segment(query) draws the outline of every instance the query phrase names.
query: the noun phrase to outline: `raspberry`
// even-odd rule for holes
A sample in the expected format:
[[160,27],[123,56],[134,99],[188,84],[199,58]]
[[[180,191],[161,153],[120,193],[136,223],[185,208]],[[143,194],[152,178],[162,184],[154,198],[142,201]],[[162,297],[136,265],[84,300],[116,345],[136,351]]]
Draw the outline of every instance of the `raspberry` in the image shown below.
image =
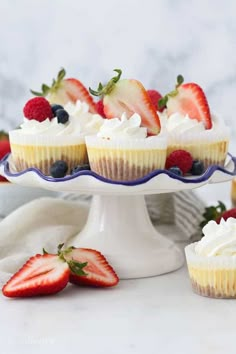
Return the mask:
[[158,91],[154,90],[148,90],[147,92],[151,100],[157,111],[158,111],[162,112],[165,108],[166,107],[160,108],[159,109],[158,102],[162,97],[162,96]]
[[188,173],[191,169],[193,164],[193,159],[190,153],[184,150],[175,150],[177,151],[173,151],[167,158],[166,163],[166,169],[170,169],[170,168],[175,166],[179,167],[183,174],[184,174]]
[[24,112],[24,116],[30,120],[31,120],[33,119],[39,121],[37,122],[41,122],[48,118],[50,119],[53,118],[53,114],[52,109],[48,101],[43,97],[36,97],[29,100],[24,107],[23,112]]
[[102,117],[106,118],[104,111],[104,107],[103,100],[99,100],[96,104],[97,113],[101,115]]
[[217,223],[219,224],[222,218],[226,221],[228,218],[233,217],[231,218],[236,218],[236,208],[232,208],[234,209],[231,209],[222,213],[216,220]]

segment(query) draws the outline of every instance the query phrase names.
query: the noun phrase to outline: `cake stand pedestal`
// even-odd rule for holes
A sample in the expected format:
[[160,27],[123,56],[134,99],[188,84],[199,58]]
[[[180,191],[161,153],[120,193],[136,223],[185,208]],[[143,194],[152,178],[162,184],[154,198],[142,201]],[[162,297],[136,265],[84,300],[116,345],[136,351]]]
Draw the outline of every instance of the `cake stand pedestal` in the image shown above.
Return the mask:
[[103,253],[114,268],[121,279],[138,278],[158,275],[173,271],[181,267],[184,262],[184,255],[175,244],[163,236],[153,227],[148,214],[145,202],[144,195],[165,193],[197,188],[209,183],[218,183],[231,180],[236,174],[236,158],[229,155],[224,168],[219,166],[212,166],[202,175],[198,177],[183,177],[177,176],[165,170],[158,170],[138,180],[129,182],[114,182],[101,177],[90,171],[86,171],[59,179],[55,179],[44,175],[37,169],[31,168],[21,172],[16,172],[10,156],[6,156],[0,163],[0,174],[4,176],[11,182],[26,186],[32,186],[60,192],[70,192],[94,195],[91,205],[87,222],[83,230],[74,238],[73,245],[77,247],[93,248]]

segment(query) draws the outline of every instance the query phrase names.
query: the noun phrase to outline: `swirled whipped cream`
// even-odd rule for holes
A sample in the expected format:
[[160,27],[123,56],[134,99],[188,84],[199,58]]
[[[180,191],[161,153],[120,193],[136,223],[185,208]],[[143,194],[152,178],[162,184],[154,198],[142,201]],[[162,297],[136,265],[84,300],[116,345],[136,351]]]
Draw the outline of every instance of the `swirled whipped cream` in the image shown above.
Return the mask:
[[81,133],[83,133],[87,135],[91,135],[96,134],[104,122],[104,119],[98,114],[93,114],[89,112],[89,106],[84,102],[77,100],[77,101],[74,105],[72,102],[68,102],[64,107],[65,110],[69,113],[70,117],[76,118],[79,122],[81,127]]
[[30,135],[38,134],[39,135],[71,135],[75,136],[81,134],[85,135],[96,134],[99,129],[103,123],[104,119],[100,115],[96,114],[92,114],[89,112],[89,108],[87,104],[83,102],[77,101],[76,104],[71,103],[65,104],[64,108],[69,114],[69,119],[67,123],[63,124],[58,122],[57,118],[49,119],[39,122],[36,120],[29,120],[25,117],[22,125],[21,123],[21,128],[18,132]]
[[236,255],[236,218],[230,218],[226,221],[222,218],[220,224],[218,224],[214,221],[210,221],[203,229],[204,237],[199,241],[195,247],[196,254],[208,257],[222,255]]
[[179,113],[175,113],[171,115],[170,115],[166,123],[166,128],[168,132],[177,132],[181,134],[184,133],[198,133],[206,130],[205,129],[203,122],[200,122],[196,119],[194,119],[190,118],[188,114],[186,115],[185,116]]
[[105,119],[103,124],[97,134],[98,137],[106,138],[107,139],[118,138],[127,139],[142,138],[146,138],[147,136],[147,128],[143,127],[141,127],[141,117],[136,113],[135,113],[129,118],[128,119],[126,113],[123,113],[120,119],[119,118]]

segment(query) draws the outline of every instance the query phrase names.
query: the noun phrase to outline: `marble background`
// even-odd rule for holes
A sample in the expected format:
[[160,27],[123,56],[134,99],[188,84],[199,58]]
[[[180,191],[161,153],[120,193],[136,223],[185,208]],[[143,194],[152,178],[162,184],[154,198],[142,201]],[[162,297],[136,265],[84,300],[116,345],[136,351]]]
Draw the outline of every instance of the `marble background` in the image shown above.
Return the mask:
[[30,97],[29,88],[38,89],[42,82],[50,83],[60,67],[65,67],[69,76],[79,77],[87,86],[96,87],[99,81],[105,81],[111,77],[113,68],[123,68],[123,77],[138,78],[148,88],[155,88],[164,93],[172,89],[177,74],[182,73],[187,81],[194,81],[200,84],[206,92],[212,110],[223,116],[225,120],[234,125],[234,134],[236,127],[232,113],[236,111],[236,23],[235,18],[236,4],[234,0],[219,1],[209,0],[108,0],[93,1],[59,0],[55,1],[43,0],[0,0],[0,129],[10,129],[21,123],[23,102]]

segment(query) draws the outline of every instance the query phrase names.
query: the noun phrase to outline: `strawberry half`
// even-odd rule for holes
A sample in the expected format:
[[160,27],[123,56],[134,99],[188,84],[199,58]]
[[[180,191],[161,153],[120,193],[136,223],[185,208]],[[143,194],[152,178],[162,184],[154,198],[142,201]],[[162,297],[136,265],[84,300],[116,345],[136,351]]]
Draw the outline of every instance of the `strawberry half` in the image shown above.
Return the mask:
[[92,113],[97,113],[96,105],[88,91],[86,87],[78,80],[74,78],[69,78],[65,79],[66,72],[63,68],[58,73],[56,81],[54,78],[51,87],[45,84],[42,84],[42,92],[38,92],[31,90],[31,94],[32,93],[37,96],[45,96],[51,104],[57,104],[64,105],[69,102],[73,102],[74,103],[78,100],[87,103],[89,107],[89,111]]
[[107,118],[121,118],[122,114],[125,112],[128,118],[135,113],[140,114],[142,122],[142,126],[147,128],[148,132],[148,135],[157,135],[160,131],[160,122],[159,117],[153,104],[147,92],[143,86],[139,81],[132,79],[126,79],[120,80],[120,78],[122,71],[118,69],[114,69],[119,74],[115,77],[114,77],[104,86],[100,83],[98,87],[97,91],[93,90],[89,88],[91,94],[98,96],[103,95],[104,113]]
[[44,295],[53,294],[58,292],[65,288],[69,280],[70,271],[68,266],[66,262],[65,262],[56,255],[45,254],[43,255],[38,254],[35,256],[30,258],[23,266],[4,286],[2,290],[3,294],[8,297],[29,297],[39,295]]
[[184,115],[188,114],[190,118],[196,119],[200,122],[203,122],[206,129],[212,129],[212,123],[210,109],[205,95],[201,87],[194,83],[189,83],[183,84],[184,79],[180,74],[177,78],[177,83],[174,91],[171,92],[165,96],[158,102],[160,106],[166,105],[167,109],[168,116],[174,113],[179,113]]
[[82,276],[78,275],[71,271],[70,278],[70,282],[74,284],[80,285],[84,285],[96,287],[109,287],[117,285],[119,279],[112,267],[108,263],[105,257],[101,253],[97,251],[92,249],[82,248],[74,248],[71,252],[65,255],[65,257],[69,264],[70,260],[84,264],[87,264],[83,268],[83,270],[86,274],[86,276],[82,275]]

